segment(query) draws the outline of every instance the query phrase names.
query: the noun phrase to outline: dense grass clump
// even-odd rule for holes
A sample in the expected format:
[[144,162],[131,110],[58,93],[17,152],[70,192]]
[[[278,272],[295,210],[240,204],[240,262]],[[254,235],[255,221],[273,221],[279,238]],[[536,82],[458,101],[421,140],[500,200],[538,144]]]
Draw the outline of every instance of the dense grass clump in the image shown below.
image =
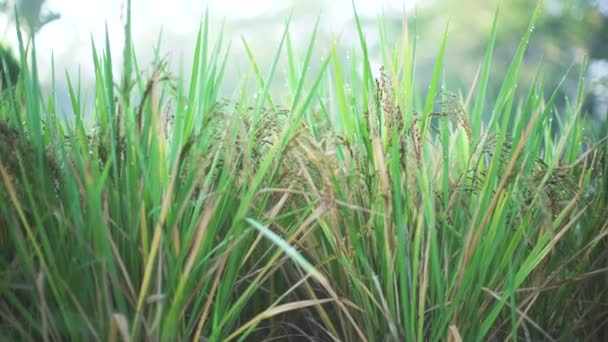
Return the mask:
[[[189,83],[173,77],[159,59],[148,72],[140,69],[131,46],[130,21],[126,27],[123,74],[117,82],[107,41],[103,53],[93,48],[96,76],[93,117],[85,117],[80,85],[68,81],[74,120],[60,119],[53,96],[41,100],[36,67],[26,67],[29,56],[21,46],[21,76],[15,88],[6,93],[0,124],[0,215],[3,270],[0,274],[0,337],[11,340],[203,340],[416,341],[602,339],[608,337],[607,293],[608,175],[606,139],[583,135],[586,122],[580,110],[583,91],[564,108],[555,108],[555,90],[546,98],[540,73],[524,98],[515,98],[518,72],[538,11],[534,13],[496,99],[486,95],[498,17],[497,13],[478,80],[465,98],[451,93],[441,78],[447,32],[439,49],[435,71],[423,102],[415,87],[415,43],[406,35],[393,47],[380,24],[384,67],[373,77],[364,35],[357,21],[361,50],[345,63],[333,45],[315,75],[309,72],[316,46],[316,26],[301,61],[293,50],[287,25],[266,77],[244,41],[259,88],[254,98],[245,84],[233,100],[220,99],[219,91],[227,60],[222,40],[209,43],[206,17],[199,32]],[[269,90],[279,67],[286,69],[285,93],[272,95]],[[481,121],[487,111],[490,122]]]

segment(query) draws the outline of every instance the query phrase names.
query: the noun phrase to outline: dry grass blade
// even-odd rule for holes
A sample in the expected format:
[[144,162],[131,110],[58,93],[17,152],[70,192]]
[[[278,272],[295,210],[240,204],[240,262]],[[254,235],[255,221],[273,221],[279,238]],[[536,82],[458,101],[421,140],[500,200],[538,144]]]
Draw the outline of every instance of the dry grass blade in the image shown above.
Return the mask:
[[220,285],[221,280],[226,263],[228,259],[228,255],[226,253],[221,259],[218,269],[215,273],[215,278],[210,291],[207,296],[207,299],[201,313],[199,318],[194,336],[193,341],[200,341],[202,337],[203,330],[212,305],[219,285]]
[[[548,332],[543,329],[535,322],[524,312],[518,308],[514,308],[520,317],[520,321],[522,319],[529,323],[533,327],[538,331],[549,341],[556,341]],[[481,289],[493,297],[498,300],[502,300],[501,296],[497,293],[485,287]],[[517,340],[517,336],[510,336],[509,340],[510,339]],[[507,302],[506,304],[509,306],[512,306]]]
[[42,328],[42,333],[44,342],[48,342],[51,338],[51,334],[49,322],[50,317],[48,309],[45,291],[45,278],[43,272],[39,272],[36,281],[36,287],[40,301],[39,306]]
[[111,318],[109,334],[108,335],[108,342],[126,342],[130,341],[128,325],[127,320],[123,314],[114,313]]
[[452,324],[451,324],[448,329],[448,342],[462,342],[463,340],[461,336],[457,326]]
[[240,334],[251,326],[260,322],[264,320],[278,315],[287,312],[301,309],[306,308],[311,306],[315,306],[334,301],[330,298],[328,299],[304,300],[283,304],[266,310],[262,312],[257,315],[252,319],[240,327],[234,332],[225,339],[225,341],[230,341],[236,338]]

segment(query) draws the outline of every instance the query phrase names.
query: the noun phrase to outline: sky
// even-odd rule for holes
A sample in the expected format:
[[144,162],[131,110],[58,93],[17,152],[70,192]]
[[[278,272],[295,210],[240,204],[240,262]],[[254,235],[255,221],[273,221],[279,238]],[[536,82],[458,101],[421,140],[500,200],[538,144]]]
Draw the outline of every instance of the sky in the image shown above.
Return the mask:
[[[151,45],[161,28],[172,36],[180,36],[186,39],[195,36],[198,25],[208,5],[210,15],[218,18],[222,18],[231,23],[237,37],[241,34],[236,23],[243,21],[250,23],[256,20],[278,21],[282,24],[292,9],[295,17],[312,13],[319,14],[324,18],[323,24],[331,26],[331,30],[340,31],[343,25],[350,21],[353,16],[351,0],[314,1],[306,0],[282,0],[210,0],[206,1],[186,0],[169,1],[163,0],[132,0],[133,24],[133,37],[137,44],[146,45],[141,40],[150,40]],[[46,0],[45,7],[49,10],[60,14],[61,18],[45,26],[37,35],[37,46],[42,64],[53,53],[56,61],[61,61],[69,67],[89,62],[91,58],[90,41],[91,37],[99,44],[103,43],[106,24],[113,49],[119,51],[122,47],[123,17],[126,0]],[[383,10],[390,13],[401,12],[402,8],[411,9],[417,0],[354,0],[355,5],[359,14],[364,17],[375,17]],[[14,41],[14,34],[5,34],[5,40]],[[6,19],[0,20],[0,25],[6,25]],[[252,26],[247,24],[246,30],[250,30]]]

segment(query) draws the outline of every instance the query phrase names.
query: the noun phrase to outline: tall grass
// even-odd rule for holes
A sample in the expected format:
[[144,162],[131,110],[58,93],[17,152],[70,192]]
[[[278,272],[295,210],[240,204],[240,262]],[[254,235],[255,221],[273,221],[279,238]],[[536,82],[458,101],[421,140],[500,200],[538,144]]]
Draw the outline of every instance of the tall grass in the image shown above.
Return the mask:
[[[553,106],[557,91],[544,88],[540,71],[526,97],[516,98],[518,74],[540,4],[524,34],[496,99],[487,99],[487,88],[500,13],[498,9],[478,78],[465,99],[452,94],[442,77],[449,29],[445,31],[425,101],[416,101],[416,35],[409,34],[405,17],[401,42],[392,45],[384,25],[380,24],[383,67],[375,78],[363,30],[357,17],[359,51],[345,62],[333,45],[314,74],[309,71],[316,52],[317,24],[301,58],[293,48],[287,24],[267,72],[255,59],[255,53],[243,39],[258,89],[254,98],[245,85],[235,101],[220,100],[219,90],[226,68],[227,50],[221,38],[210,42],[207,15],[199,28],[189,81],[173,78],[160,58],[149,68],[141,69],[131,44],[130,18],[125,28],[124,66],[119,87],[108,40],[103,49],[92,46],[96,80],[92,121],[86,119],[80,81],[67,77],[74,119],[66,121],[59,114],[53,93],[43,100],[37,78],[34,43],[28,54],[21,39],[21,76],[17,87],[6,92],[0,125],[2,257],[0,292],[0,337],[11,340],[206,340],[414,341],[604,339],[608,331],[607,296],[608,173],[606,140],[583,135],[582,91],[560,112]],[[285,94],[270,93],[271,83],[286,82]],[[287,80],[274,79],[280,67],[286,68]],[[489,123],[481,121],[484,112],[491,111]],[[559,134],[555,134],[553,120],[558,120]]]

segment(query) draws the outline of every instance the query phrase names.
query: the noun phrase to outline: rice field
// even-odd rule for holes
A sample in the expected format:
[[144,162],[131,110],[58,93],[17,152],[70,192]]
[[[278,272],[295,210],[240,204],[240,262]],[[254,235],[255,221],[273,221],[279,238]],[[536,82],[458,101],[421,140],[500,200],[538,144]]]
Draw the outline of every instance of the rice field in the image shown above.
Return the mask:
[[[372,70],[364,32],[357,20],[359,45],[355,54],[345,62],[336,46],[319,46],[314,24],[303,54],[293,50],[288,23],[271,62],[263,66],[243,39],[254,78],[227,100],[219,90],[226,70],[227,42],[210,40],[208,18],[202,20],[189,76],[172,75],[161,58],[149,66],[139,65],[131,43],[130,16],[125,29],[122,75],[115,75],[108,41],[92,48],[96,77],[93,114],[87,115],[79,81],[70,75],[68,85],[74,116],[68,120],[58,111],[54,95],[42,96],[35,61],[35,43],[20,35],[19,81],[4,88],[0,114],[0,340],[22,341],[174,341],[505,341],[604,340],[608,338],[608,145],[605,137],[594,136],[583,129],[590,123],[581,110],[584,93],[581,68],[579,93],[562,108],[555,107],[557,90],[544,88],[540,71],[522,97],[517,79],[530,36],[541,7],[533,12],[498,93],[490,99],[487,89],[501,11],[497,11],[477,77],[469,89],[449,89],[442,78],[449,28],[445,33],[427,89],[416,89],[416,42],[409,34],[389,39],[380,21],[382,69]],[[328,51],[314,73],[310,67],[318,51]],[[276,83],[285,85],[278,94],[270,87]],[[284,67],[287,78],[277,79],[278,70]]]

